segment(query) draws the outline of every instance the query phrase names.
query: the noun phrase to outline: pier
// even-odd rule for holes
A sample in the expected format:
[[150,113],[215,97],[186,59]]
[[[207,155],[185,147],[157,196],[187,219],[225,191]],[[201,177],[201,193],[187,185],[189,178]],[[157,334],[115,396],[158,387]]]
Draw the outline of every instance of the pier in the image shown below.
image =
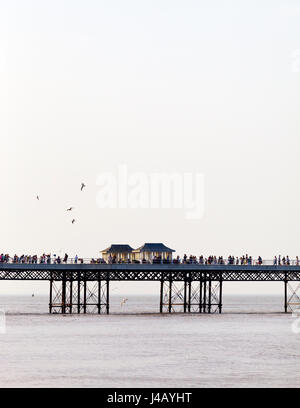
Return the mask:
[[159,297],[159,313],[222,313],[223,301],[223,282],[282,282],[283,288],[283,309],[285,313],[292,312],[300,307],[300,266],[294,264],[290,265],[213,265],[165,263],[139,264],[132,263],[113,264],[71,263],[65,264],[44,264],[0,263],[0,281],[49,281],[49,312],[63,314],[85,314],[89,313],[110,314],[110,286],[112,282],[121,281],[138,282],[159,282],[160,286]]

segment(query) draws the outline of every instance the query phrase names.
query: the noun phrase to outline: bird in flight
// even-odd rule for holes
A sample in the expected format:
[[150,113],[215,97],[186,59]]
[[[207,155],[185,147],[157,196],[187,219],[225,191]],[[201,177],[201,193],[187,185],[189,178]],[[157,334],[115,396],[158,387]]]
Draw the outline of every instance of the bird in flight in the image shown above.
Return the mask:
[[67,209],[67,211],[71,211],[75,208],[73,207],[71,207]]
[[81,183],[81,191],[83,191],[83,189],[87,186],[83,183]]
[[126,298],[125,297],[121,303],[121,307],[127,303],[128,299]]
[[75,223],[75,219],[73,219],[72,222],[73,225]]

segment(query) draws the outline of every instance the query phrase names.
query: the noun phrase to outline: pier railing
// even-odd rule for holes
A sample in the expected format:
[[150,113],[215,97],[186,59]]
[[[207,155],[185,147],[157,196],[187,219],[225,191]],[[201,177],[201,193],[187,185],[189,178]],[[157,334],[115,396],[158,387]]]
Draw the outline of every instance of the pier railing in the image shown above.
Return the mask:
[[245,266],[268,265],[277,266],[275,265],[284,266],[300,266],[300,261],[296,259],[285,261],[278,262],[274,262],[274,260],[267,260],[259,261],[258,259],[254,259],[243,262],[234,260],[234,262],[228,260],[224,260],[221,262],[209,262],[203,259],[203,262],[199,261],[190,260],[188,259],[185,261],[181,259],[178,261],[177,259],[171,260],[154,260],[150,261],[146,260],[139,261],[135,260],[129,261],[118,261],[106,262],[101,258],[97,259],[93,258],[70,258],[66,261],[63,260],[63,258],[46,258],[45,260],[41,260],[40,257],[33,259],[29,257],[26,257],[22,259],[17,259],[17,260],[13,257],[9,257],[9,259],[3,260],[0,259],[0,264],[60,264],[64,265],[87,264],[126,264],[124,265],[135,264],[145,265],[154,264],[170,264],[174,265],[178,264],[201,265],[230,265]]

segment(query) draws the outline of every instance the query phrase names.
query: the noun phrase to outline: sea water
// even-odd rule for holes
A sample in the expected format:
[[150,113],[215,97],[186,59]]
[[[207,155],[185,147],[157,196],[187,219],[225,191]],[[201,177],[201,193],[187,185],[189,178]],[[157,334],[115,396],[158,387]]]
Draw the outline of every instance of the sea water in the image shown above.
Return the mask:
[[224,313],[211,315],[187,314],[158,315],[159,305],[157,296],[129,296],[125,305],[121,305],[123,297],[111,296],[111,315],[48,315],[48,298],[44,296],[0,296],[0,309],[5,310],[6,324],[6,333],[0,333],[0,387],[7,387],[222,387],[300,387],[300,335],[292,329],[296,316],[282,314],[283,306],[282,297],[272,296],[224,296]]

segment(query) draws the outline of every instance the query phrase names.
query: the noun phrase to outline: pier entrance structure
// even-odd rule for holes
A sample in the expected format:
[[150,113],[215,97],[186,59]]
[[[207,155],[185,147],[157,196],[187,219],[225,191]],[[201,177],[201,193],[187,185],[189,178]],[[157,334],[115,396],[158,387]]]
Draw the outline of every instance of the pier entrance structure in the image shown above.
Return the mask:
[[282,282],[284,287],[284,312],[289,313],[300,309],[300,266],[290,265],[281,266],[269,265],[228,265],[170,264],[77,264],[31,264],[1,263],[0,268],[0,280],[29,281],[50,281],[50,288],[49,309],[50,313],[88,313],[109,314],[110,283],[118,281],[142,281],[146,284],[150,281],[160,283],[160,291],[159,312],[164,313],[173,313],[177,312],[190,313],[222,313],[223,282],[249,282],[258,281],[269,282],[273,281]]

